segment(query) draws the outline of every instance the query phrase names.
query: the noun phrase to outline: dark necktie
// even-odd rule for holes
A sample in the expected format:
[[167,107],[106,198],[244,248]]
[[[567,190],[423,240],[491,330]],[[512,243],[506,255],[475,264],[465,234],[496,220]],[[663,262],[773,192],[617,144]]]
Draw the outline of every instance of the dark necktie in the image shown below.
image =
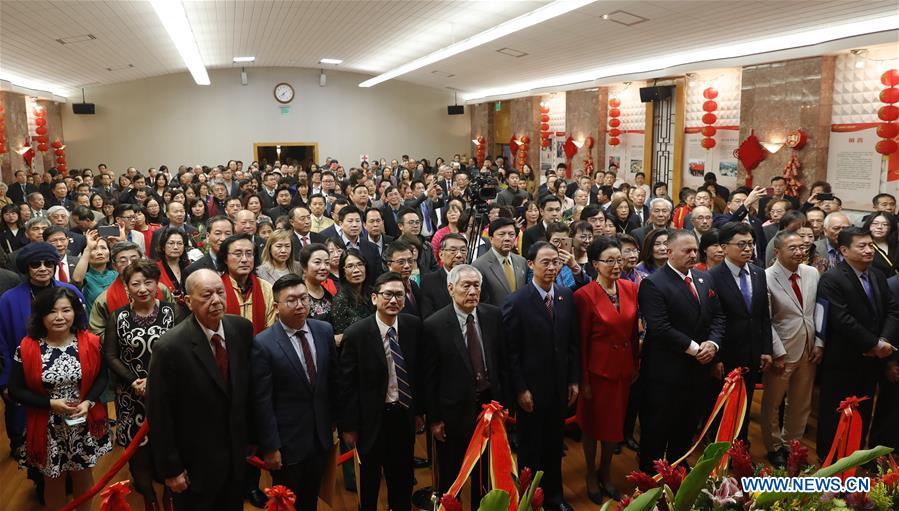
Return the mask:
[[552,298],[551,294],[546,294],[544,298],[544,303],[550,318],[551,319],[555,318],[554,317]]
[[469,357],[475,377],[475,387],[477,392],[481,392],[487,389],[489,385],[480,336],[473,314],[469,314],[466,323],[466,339]]
[[219,334],[214,334],[211,339],[215,361],[224,381],[228,382],[228,363],[227,352],[225,348],[224,340]]
[[798,283],[800,277],[797,273],[793,273],[790,277],[791,284],[794,292],[799,302],[801,308],[804,308],[804,303],[803,298],[800,287]]
[[861,273],[860,278],[864,291],[869,302],[873,306],[874,304],[873,295],[868,275],[867,273]]
[[412,288],[412,284],[411,281],[406,283],[406,299],[408,303],[414,307],[416,304]]
[[393,361],[397,382],[399,404],[407,408],[411,408],[412,404],[411,388],[409,384],[409,378],[406,370],[401,348],[398,342],[396,331],[394,327],[390,327],[387,332],[387,336],[389,343],[391,357]]
[[751,297],[750,286],[748,278],[748,272],[745,267],[740,270],[739,276],[740,284],[740,291],[743,297],[747,310],[751,312],[751,305],[752,301]]
[[304,332],[300,330],[295,333],[301,347],[304,359],[308,381],[309,381],[310,385],[314,386],[316,382],[317,372],[314,360],[309,343]]

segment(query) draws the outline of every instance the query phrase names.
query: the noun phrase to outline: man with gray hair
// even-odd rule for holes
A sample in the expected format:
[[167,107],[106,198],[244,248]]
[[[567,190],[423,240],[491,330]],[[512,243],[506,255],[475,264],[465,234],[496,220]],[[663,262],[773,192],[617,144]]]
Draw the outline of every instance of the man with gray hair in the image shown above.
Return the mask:
[[[25,237],[28,243],[43,242],[43,232],[52,225],[46,217],[33,217],[26,222],[24,226]],[[4,266],[11,271],[18,272],[18,268],[16,264],[16,256],[26,247],[23,247],[8,254],[0,251],[0,257],[5,258]]]
[[66,230],[66,234],[70,240],[68,248],[69,255],[79,256],[83,251],[86,246],[86,239],[83,235],[73,232],[69,228],[69,212],[64,206],[53,206],[47,210],[47,216],[53,225],[61,227]]
[[[501,384],[504,380],[505,340],[500,309],[494,306],[480,303],[482,275],[475,267],[467,264],[455,264],[448,273],[446,287],[453,301],[424,320],[424,331],[433,333],[423,366],[426,370],[423,381],[427,382],[427,414],[431,433],[437,441],[439,491],[446,492],[461,468],[463,458],[483,404],[503,398]],[[486,472],[476,467],[472,474],[472,509],[476,508],[481,498],[481,489],[486,483]]]
[[644,226],[634,230],[630,233],[638,242],[639,246],[642,246],[643,241],[648,233],[654,229],[663,228],[670,228],[671,216],[673,210],[671,202],[664,198],[656,197],[650,201],[649,208],[650,215],[648,222]]
[[824,237],[815,241],[815,253],[825,264],[825,271],[833,267],[844,259],[843,258],[838,248],[838,244],[837,239],[840,232],[844,229],[852,225],[847,215],[841,212],[834,212],[827,215],[824,220]]
[[451,295],[447,292],[447,281],[448,273],[456,266],[461,264],[465,261],[467,248],[467,240],[461,233],[449,233],[440,240],[439,247],[439,254],[442,267],[433,272],[427,273],[421,277],[421,302],[420,307],[421,317],[425,319],[438,310],[452,303]]

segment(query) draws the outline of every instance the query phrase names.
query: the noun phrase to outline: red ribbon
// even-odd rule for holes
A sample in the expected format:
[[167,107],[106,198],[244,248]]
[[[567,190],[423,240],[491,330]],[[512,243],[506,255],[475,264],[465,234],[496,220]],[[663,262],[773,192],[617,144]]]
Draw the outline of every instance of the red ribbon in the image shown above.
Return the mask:
[[[837,410],[840,415],[836,433],[829,452],[821,467],[827,467],[837,460],[852,454],[860,448],[862,433],[862,419],[858,409],[859,404],[870,398],[866,397],[849,396],[841,402]],[[842,480],[855,475],[855,467],[840,474]]]
[[289,489],[282,485],[278,485],[264,489],[264,493],[269,497],[269,499],[265,506],[265,510],[270,511],[296,511],[295,505],[296,499],[296,495]]
[[[504,426],[506,414],[499,403],[493,401],[489,404],[483,405],[483,411],[478,417],[475,429],[468,447],[465,453],[461,469],[455,480],[446,493],[454,497],[458,495],[487,446],[490,443],[490,456],[489,463],[491,487],[505,491],[510,495],[509,511],[517,510],[519,497],[517,488],[513,479],[513,473],[517,473],[517,467],[512,457]],[[438,511],[447,511],[442,503]]]
[[125,480],[113,484],[101,493],[102,501],[101,499],[100,511],[133,511],[127,502],[125,497],[132,492],[129,487],[130,480]]

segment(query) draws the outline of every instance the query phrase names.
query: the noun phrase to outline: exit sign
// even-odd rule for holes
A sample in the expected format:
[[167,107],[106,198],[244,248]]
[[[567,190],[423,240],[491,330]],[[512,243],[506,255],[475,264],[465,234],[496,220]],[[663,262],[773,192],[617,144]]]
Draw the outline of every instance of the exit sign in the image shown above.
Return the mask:
[[495,102],[495,111],[499,112],[500,111],[501,111],[502,106],[501,102],[497,101],[499,102]]
[[288,115],[290,110],[290,106],[280,106],[280,111],[282,116],[286,116]]

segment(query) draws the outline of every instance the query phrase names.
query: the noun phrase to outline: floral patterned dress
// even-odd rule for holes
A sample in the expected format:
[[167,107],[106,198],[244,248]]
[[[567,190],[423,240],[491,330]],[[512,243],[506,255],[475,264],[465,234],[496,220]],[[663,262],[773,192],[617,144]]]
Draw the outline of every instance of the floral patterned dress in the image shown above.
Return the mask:
[[[110,451],[112,447],[108,433],[99,439],[91,435],[87,422],[68,426],[61,415],[50,411],[47,432],[47,464],[39,470],[46,476],[55,478],[67,471],[78,471],[93,467],[101,457]],[[81,402],[80,389],[82,370],[78,352],[78,341],[74,337],[69,344],[61,347],[51,347],[41,340],[40,345],[42,364],[42,380],[49,399],[61,399]],[[20,467],[26,467],[26,454],[24,445],[15,453]],[[20,348],[16,348],[14,359],[17,363],[22,363]]]

